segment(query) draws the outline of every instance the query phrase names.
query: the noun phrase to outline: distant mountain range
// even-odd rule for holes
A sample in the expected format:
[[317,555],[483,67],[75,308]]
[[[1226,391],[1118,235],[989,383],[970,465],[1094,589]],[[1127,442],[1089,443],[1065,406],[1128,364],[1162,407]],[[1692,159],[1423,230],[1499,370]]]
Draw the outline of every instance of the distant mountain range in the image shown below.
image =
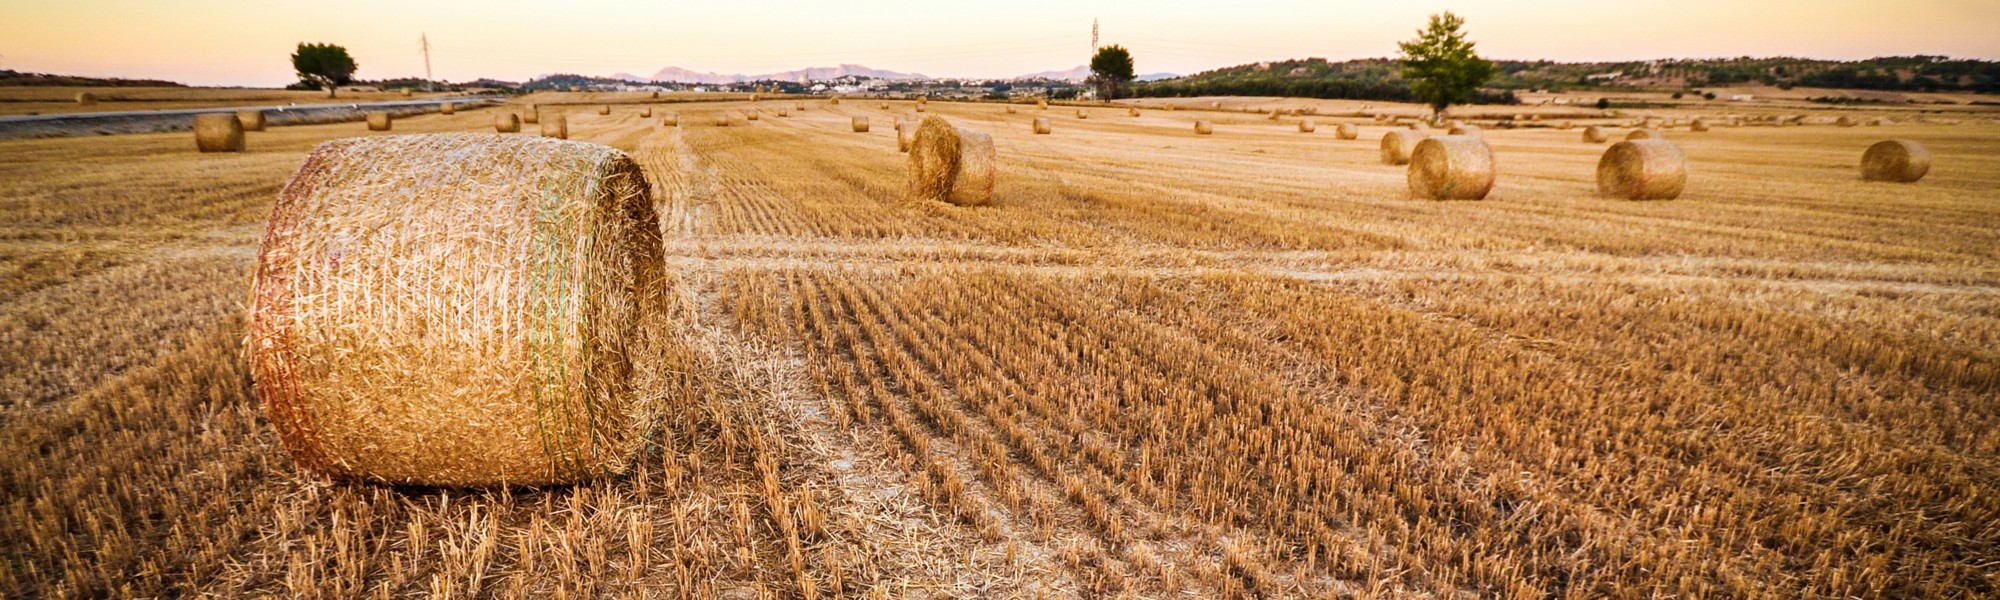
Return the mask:
[[[715,85],[761,81],[826,81],[849,77],[857,77],[901,81],[935,79],[923,74],[874,69],[863,65],[843,64],[836,67],[816,67],[798,70],[753,75],[700,72],[678,67],[666,67],[647,77],[628,73],[615,73],[610,78],[638,82],[664,82]],[[1034,73],[1011,78],[1015,80],[1046,79],[1079,82],[1088,78],[1090,73],[1087,66],[1079,66],[1069,70]],[[1177,74],[1157,73],[1138,77],[1143,81],[1175,78]]]

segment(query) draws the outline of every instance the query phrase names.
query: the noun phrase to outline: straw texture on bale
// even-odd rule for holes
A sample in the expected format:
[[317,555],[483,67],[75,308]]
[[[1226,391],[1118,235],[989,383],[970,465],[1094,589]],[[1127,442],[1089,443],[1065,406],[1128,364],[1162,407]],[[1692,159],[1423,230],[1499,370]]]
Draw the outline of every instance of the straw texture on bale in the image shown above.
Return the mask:
[[522,113],[522,121],[526,124],[539,124],[539,110],[538,105],[530,104]]
[[899,121],[897,130],[898,136],[898,151],[908,153],[911,149],[917,132],[918,122],[914,121]]
[[445,115],[451,115],[455,114],[455,104],[451,102],[444,102],[439,105],[440,114]]
[[88,92],[82,92],[75,95],[75,103],[79,105],[84,105],[86,106],[98,104],[98,99],[95,94]]
[[930,117],[907,129],[916,131],[908,162],[908,193],[914,199],[943,201],[962,206],[984,205],[991,201],[997,164],[995,147],[989,134],[953,127],[942,118]]
[[1316,132],[1316,124],[1310,119],[1300,120],[1298,124],[1298,131],[1302,133],[1312,133]]
[[1194,122],[1194,129],[1197,134],[1202,135],[1208,135],[1213,133],[1213,125],[1211,121],[1205,120],[1198,120]]
[[1404,130],[1393,130],[1386,133],[1382,139],[1380,146],[1380,159],[1383,164],[1392,165],[1403,165],[1408,164],[1418,143],[1426,137],[1420,131]]
[[515,133],[520,131],[521,122],[519,116],[511,112],[504,112],[496,115],[494,123],[496,131],[500,133]]
[[459,134],[431,134],[335,140],[318,146],[282,190],[269,223],[253,280],[246,338],[255,393],[284,447],[300,467],[338,479],[435,486],[544,485],[576,482],[623,472],[647,439],[661,403],[660,390],[639,378],[650,368],[664,307],[662,241],[645,179],[634,159],[609,147],[550,139]]
[[662,119],[662,125],[669,127],[677,127],[680,123],[680,115],[677,113],[665,113]]
[[1489,146],[1478,136],[1452,135],[1425,139],[1417,143],[1415,150],[1411,153],[1407,177],[1409,188],[1414,196],[1421,199],[1452,200],[1481,200],[1490,192],[1496,177],[1493,155]]
[[1628,134],[1626,138],[1627,141],[1638,140],[1664,139],[1664,136],[1657,130],[1646,128],[1641,128],[1633,131]]
[[1905,140],[1886,140],[1872,145],[1865,151],[1860,165],[1862,177],[1865,181],[1877,181],[1909,183],[1922,179],[1928,172],[1931,166],[1932,158],[1926,147],[1916,142]]
[[236,116],[245,131],[264,131],[267,123],[265,113],[260,110],[238,110]]
[[239,119],[235,114],[219,113],[196,115],[193,120],[193,129],[198,150],[203,153],[216,152],[242,152],[245,147],[245,135]]
[[1359,136],[1359,130],[1358,126],[1351,123],[1341,123],[1336,128],[1336,138],[1342,140],[1356,140]]
[[864,116],[853,116],[851,119],[851,127],[853,132],[865,133],[870,130],[870,122],[868,117]]
[[598,115],[610,115],[610,107],[607,105],[601,105],[598,109]]
[[549,117],[540,120],[540,135],[543,137],[559,139],[567,139],[566,113],[557,112]]
[[388,131],[392,129],[393,117],[387,112],[376,111],[366,113],[366,120],[368,131]]
[[1448,131],[1448,135],[1458,136],[1462,135],[1476,137],[1481,135],[1482,131],[1479,126],[1460,123],[1453,125]]
[[1588,143],[1605,143],[1608,139],[1608,135],[1600,126],[1590,126],[1585,128],[1582,135],[1583,140]]
[[1052,123],[1048,118],[1042,117],[1036,117],[1032,123],[1032,130],[1034,134],[1045,135],[1052,133]]
[[640,118],[651,118],[653,114],[653,109],[649,107],[647,108],[642,108],[639,113]]
[[1661,139],[1622,141],[1610,147],[1602,157],[1597,169],[1597,181],[1600,194],[1611,197],[1633,200],[1664,200],[1677,198],[1683,190],[1687,179],[1687,160],[1681,149],[1671,142]]

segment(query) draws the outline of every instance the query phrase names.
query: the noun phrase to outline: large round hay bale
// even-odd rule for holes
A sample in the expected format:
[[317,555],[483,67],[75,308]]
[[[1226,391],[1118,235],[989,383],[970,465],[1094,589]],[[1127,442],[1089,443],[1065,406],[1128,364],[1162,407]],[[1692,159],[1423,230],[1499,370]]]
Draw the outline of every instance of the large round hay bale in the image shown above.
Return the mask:
[[216,113],[194,115],[192,128],[194,133],[198,151],[203,153],[216,152],[242,152],[245,148],[245,137],[242,125],[235,114]]
[[1697,118],[1690,121],[1688,127],[1691,132],[1709,132],[1710,126],[1707,120],[1699,118]]
[[1675,144],[1663,139],[1645,139],[1620,142],[1610,147],[1600,160],[1597,171],[1599,193],[1607,196],[1632,200],[1662,200],[1678,198],[1687,180],[1687,163],[1685,155]]
[[522,111],[522,121],[526,124],[539,124],[539,107],[535,104],[529,104],[526,109]]
[[549,117],[541,119],[540,126],[540,136],[558,139],[567,139],[566,113],[557,112]]
[[909,154],[908,190],[911,197],[922,200],[939,200],[962,206],[984,205],[991,201],[997,164],[994,145],[990,136],[984,133],[953,127],[942,118],[931,117],[908,129],[916,132]]
[[1639,128],[1629,133],[1626,138],[1626,141],[1660,139],[1665,139],[1664,135],[1658,130],[1647,128]]
[[853,116],[851,119],[851,127],[853,132],[864,133],[870,131],[870,122],[868,117],[864,116]]
[[1585,128],[1582,134],[1582,139],[1587,143],[1604,143],[1609,139],[1608,135],[1602,127],[1593,125]]
[[98,98],[94,93],[86,92],[80,92],[75,95],[74,100],[76,104],[86,106],[96,105],[98,102]]
[[726,127],[731,126],[731,117],[726,113],[719,113],[713,116],[713,125],[716,127]]
[[1199,135],[1209,135],[1213,133],[1213,125],[1211,121],[1207,120],[1198,120],[1194,122],[1194,131]]
[[236,116],[245,131],[264,131],[267,124],[266,116],[264,112],[260,110],[248,109],[236,111]]
[[455,114],[455,104],[451,102],[444,102],[439,105],[440,114],[445,115],[451,115]]
[[610,109],[609,105],[600,105],[597,111],[599,115],[610,115]]
[[1316,132],[1316,123],[1310,119],[1304,119],[1298,122],[1298,131],[1302,133],[1312,133]]
[[663,248],[645,177],[631,157],[606,146],[546,139],[465,134],[431,134],[335,140],[319,145],[283,188],[262,244],[249,309],[247,344],[254,390],[283,445],[300,467],[338,479],[435,486],[545,485],[575,482],[623,472],[646,442],[657,413],[658,394],[641,389],[636,375],[651,367],[652,343],[664,306]]
[[658,99],[661,97],[661,93],[658,91],[654,91],[650,94],[651,99]]
[[918,125],[918,121],[899,121],[897,129],[898,136],[898,146],[899,152],[909,152],[912,148],[917,131]]
[[640,109],[639,116],[642,118],[651,118],[653,114],[653,109],[649,107]]
[[1036,117],[1032,123],[1032,130],[1034,134],[1041,135],[1046,135],[1052,133],[1052,124],[1049,119],[1042,117]]
[[1928,149],[1917,142],[1905,140],[1886,140],[1870,146],[1865,152],[1861,162],[1861,173],[1864,180],[1908,183],[1920,180],[1929,172],[1932,160]]
[[1359,136],[1359,129],[1357,125],[1350,123],[1341,123],[1336,128],[1336,138],[1342,140],[1356,140]]
[[1383,136],[1380,146],[1380,159],[1383,164],[1392,165],[1403,165],[1408,164],[1417,144],[1426,137],[1422,132],[1411,130],[1391,130]]
[[1477,137],[1482,135],[1482,130],[1479,126],[1461,123],[1457,123],[1449,128],[1448,135],[1459,136],[1472,136]]
[[1480,137],[1467,135],[1452,135],[1425,139],[1417,143],[1415,150],[1411,153],[1407,176],[1409,188],[1414,196],[1421,199],[1452,200],[1479,200],[1484,198],[1494,185],[1496,174],[1493,155],[1489,146]]
[[390,113],[383,111],[372,111],[365,114],[368,131],[388,131],[392,129],[393,118]]
[[662,119],[662,126],[671,127],[678,127],[680,123],[680,115],[677,113],[665,113]]
[[496,131],[500,133],[516,133],[520,131],[521,122],[519,116],[511,112],[504,112],[496,114],[494,124]]

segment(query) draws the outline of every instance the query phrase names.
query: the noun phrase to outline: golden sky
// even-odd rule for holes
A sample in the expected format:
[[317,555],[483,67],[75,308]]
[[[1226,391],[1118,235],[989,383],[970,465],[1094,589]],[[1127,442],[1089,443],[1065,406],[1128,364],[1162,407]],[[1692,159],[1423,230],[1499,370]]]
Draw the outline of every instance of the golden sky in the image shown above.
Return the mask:
[[1483,56],[1508,59],[1598,60],[1779,55],[1847,59],[1918,53],[2000,60],[2000,0],[1593,0],[1406,2],[1282,2],[1022,0],[954,3],[904,0],[683,2],[602,0],[445,2],[368,0],[274,1],[238,0],[0,0],[0,68],[80,75],[162,78],[200,85],[281,85],[295,80],[287,55],[302,40],[347,46],[361,67],[356,77],[375,79],[423,75],[418,37],[428,34],[435,76],[451,81],[487,77],[517,81],[552,72],[649,75],[667,65],[708,72],[752,74],[848,63],[935,76],[1001,77],[1074,67],[1087,62],[1091,18],[1101,19],[1102,40],[1132,49],[1140,73],[1186,73],[1262,60],[1311,57],[1337,59],[1388,56],[1433,12],[1450,10],[1464,16]]

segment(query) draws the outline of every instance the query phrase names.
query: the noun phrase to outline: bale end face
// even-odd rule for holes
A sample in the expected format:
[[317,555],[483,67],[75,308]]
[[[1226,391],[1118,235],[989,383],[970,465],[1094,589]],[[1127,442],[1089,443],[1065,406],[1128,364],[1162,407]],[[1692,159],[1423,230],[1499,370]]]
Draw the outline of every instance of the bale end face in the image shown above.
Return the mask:
[[1049,119],[1041,117],[1033,119],[1032,128],[1033,134],[1042,135],[1052,134],[1052,125]]
[[1860,167],[1863,181],[1911,183],[1921,180],[1930,170],[1932,159],[1928,149],[1917,142],[1905,140],[1886,140],[1870,146],[1864,153]]
[[1425,139],[1417,143],[1409,159],[1407,182],[1414,197],[1421,199],[1450,200],[1480,200],[1485,198],[1493,187],[1496,177],[1493,155],[1490,148],[1481,138],[1474,136],[1446,136]]
[[1342,140],[1356,140],[1359,136],[1359,130],[1358,126],[1351,123],[1342,123],[1336,127],[1336,138]]
[[1632,200],[1668,200],[1677,198],[1683,191],[1687,177],[1687,163],[1685,155],[1674,143],[1661,139],[1630,140],[1614,144],[1601,158],[1597,171],[1598,186],[1600,194],[1610,197]]
[[202,114],[194,116],[193,127],[198,151],[203,153],[220,152],[242,152],[245,147],[244,129],[235,114]]

